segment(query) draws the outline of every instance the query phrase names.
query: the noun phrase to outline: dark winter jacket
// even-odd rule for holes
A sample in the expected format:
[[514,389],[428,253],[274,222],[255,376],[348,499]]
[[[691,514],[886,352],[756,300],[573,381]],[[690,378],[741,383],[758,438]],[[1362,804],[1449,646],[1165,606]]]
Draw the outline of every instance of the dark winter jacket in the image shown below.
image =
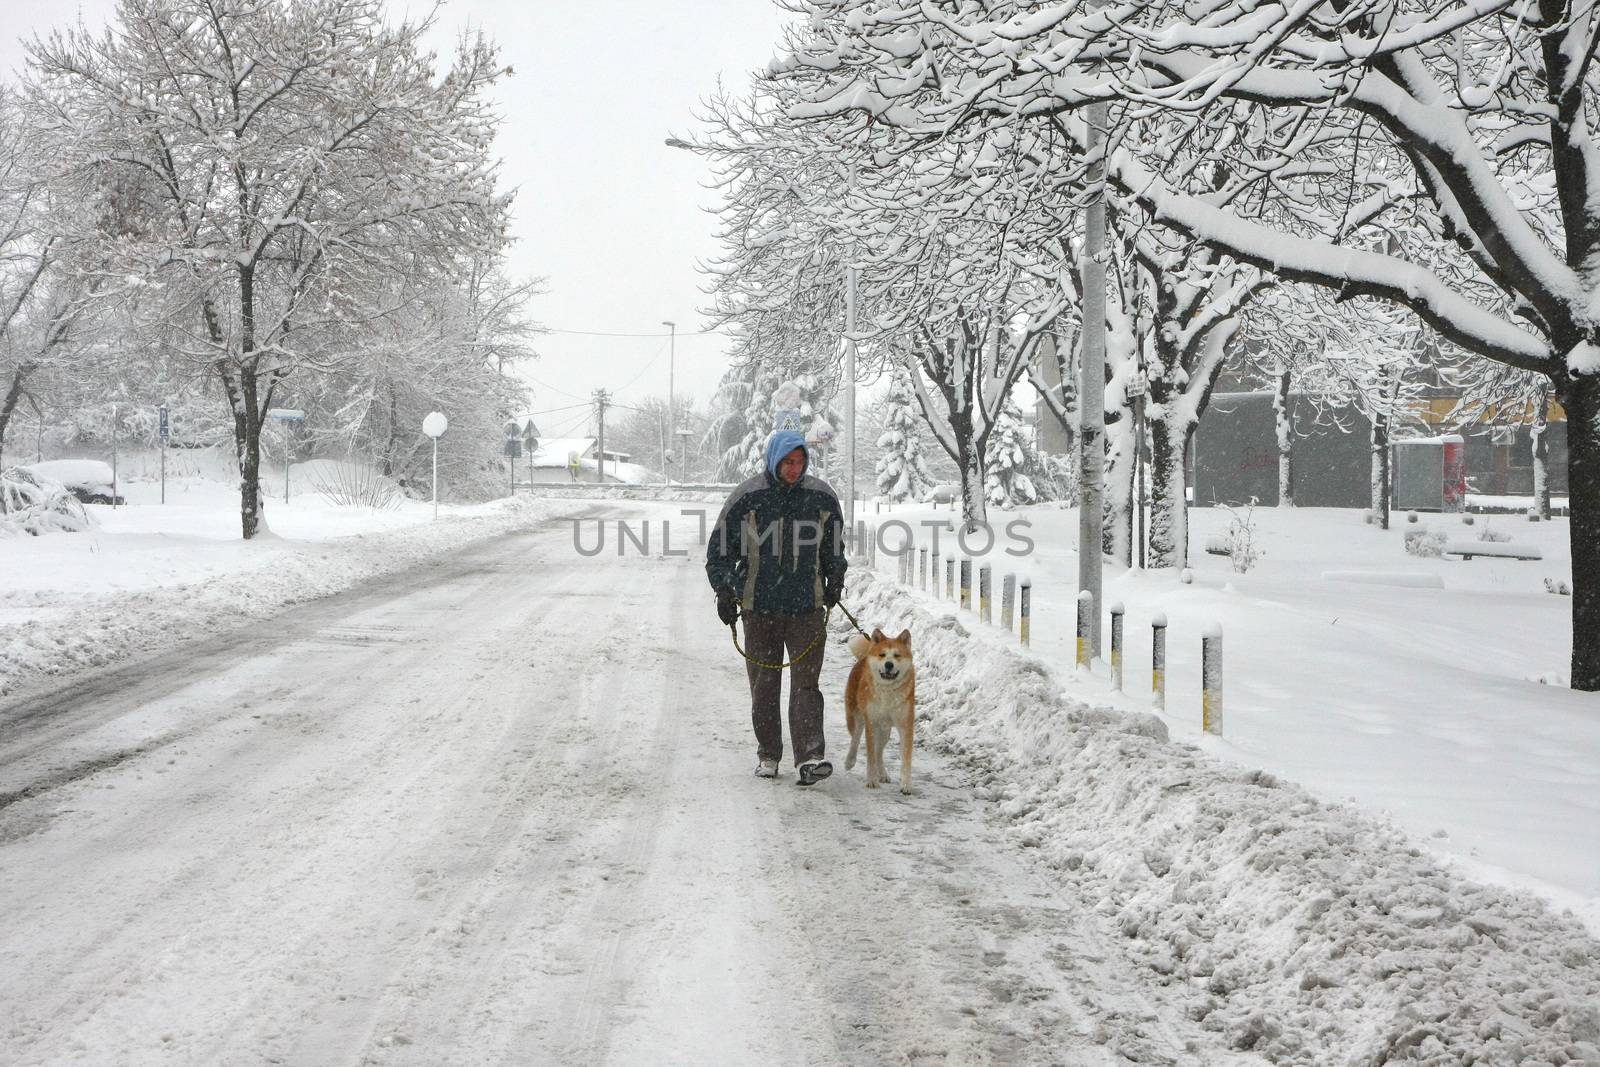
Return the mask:
[[802,435],[792,431],[778,431],[767,445],[766,470],[734,488],[710,532],[706,569],[713,590],[733,592],[744,611],[760,614],[800,614],[823,607],[825,588],[841,588],[847,566],[842,510],[836,494],[823,480],[805,474],[791,487],[778,481],[777,462],[796,448],[806,449]]

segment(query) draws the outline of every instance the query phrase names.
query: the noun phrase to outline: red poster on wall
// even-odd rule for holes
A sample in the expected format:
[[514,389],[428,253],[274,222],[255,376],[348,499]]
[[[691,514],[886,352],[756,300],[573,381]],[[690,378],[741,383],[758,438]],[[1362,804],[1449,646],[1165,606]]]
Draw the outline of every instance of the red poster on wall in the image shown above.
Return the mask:
[[1443,471],[1442,502],[1444,511],[1460,512],[1465,510],[1467,487],[1465,441],[1455,434],[1444,437],[1443,450]]

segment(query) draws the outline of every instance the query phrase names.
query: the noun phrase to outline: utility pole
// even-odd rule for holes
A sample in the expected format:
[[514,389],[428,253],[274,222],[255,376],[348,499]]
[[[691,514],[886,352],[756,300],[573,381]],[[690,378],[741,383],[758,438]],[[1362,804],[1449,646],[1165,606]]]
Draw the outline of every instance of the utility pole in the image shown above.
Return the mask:
[[609,392],[604,389],[596,389],[593,395],[597,406],[598,444],[597,482],[604,484],[604,468],[605,454],[604,443],[605,413],[609,400]]
[[844,519],[846,532],[854,530],[854,507],[856,491],[856,363],[857,351],[853,335],[856,327],[856,306],[858,273],[856,267],[848,267],[847,272],[845,344],[845,414],[847,426],[845,437],[845,480]]
[[[675,360],[675,322],[663,319],[662,324],[669,326],[669,382],[667,420],[667,431],[664,437],[669,446],[672,441],[676,430],[675,417],[674,382]],[[664,482],[670,482],[669,464],[668,457],[663,455],[663,472]]]
[[1089,160],[1088,183],[1091,195],[1085,214],[1086,227],[1082,271],[1083,292],[1079,408],[1079,590],[1092,596],[1091,624],[1087,635],[1091,658],[1101,658],[1100,609],[1103,601],[1102,570],[1104,430],[1104,386],[1106,287],[1104,253],[1106,232],[1104,147],[1108,104],[1099,100],[1088,107],[1086,149]]

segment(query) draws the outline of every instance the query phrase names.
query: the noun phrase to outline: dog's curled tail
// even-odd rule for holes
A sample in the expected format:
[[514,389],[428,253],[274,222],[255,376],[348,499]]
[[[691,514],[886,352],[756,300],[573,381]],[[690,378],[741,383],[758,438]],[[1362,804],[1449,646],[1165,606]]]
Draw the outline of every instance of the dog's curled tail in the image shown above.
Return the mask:
[[871,641],[864,635],[858,633],[849,637],[848,647],[855,659],[859,660],[864,658],[868,653],[871,647]]

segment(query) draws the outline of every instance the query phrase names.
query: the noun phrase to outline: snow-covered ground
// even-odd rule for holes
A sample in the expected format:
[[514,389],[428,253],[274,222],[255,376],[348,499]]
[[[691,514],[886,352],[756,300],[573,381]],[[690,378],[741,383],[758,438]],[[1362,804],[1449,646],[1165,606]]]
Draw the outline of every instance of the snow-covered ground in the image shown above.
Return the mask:
[[[1167,710],[1160,716],[1174,735],[1216,756],[1299,783],[1327,800],[1349,800],[1389,816],[1427,849],[1452,859],[1473,877],[1530,888],[1600,930],[1600,696],[1566,689],[1571,599],[1547,592],[1544,580],[1570,581],[1567,520],[1531,524],[1522,515],[1476,516],[1469,527],[1460,516],[1420,515],[1418,524],[1467,541],[1489,530],[1542,550],[1542,560],[1422,558],[1405,553],[1406,515],[1385,532],[1365,523],[1360,512],[1331,509],[1256,509],[1251,517],[1261,560],[1245,574],[1234,573],[1229,559],[1202,551],[1208,537],[1226,535],[1233,517],[1224,509],[1191,510],[1193,584],[1181,584],[1172,573],[1105,569],[1106,600],[1126,606],[1125,694],[1113,694],[1104,662],[1084,678],[1072,670],[1077,573],[1076,510],[1036,507],[990,518],[1001,539],[993,555],[997,625],[1001,575],[1008,571],[1033,578],[1033,654],[1067,681],[1074,697],[1126,710],[1150,709],[1150,619],[1161,612],[1169,619]],[[1224,629],[1225,735],[1217,739],[1200,732],[1200,637],[1213,621]],[[951,518],[949,509],[899,508],[880,514],[867,507],[867,522],[905,521],[928,546],[932,535],[920,523]],[[1005,555],[1005,523],[1021,516],[1032,524],[1033,553],[1018,559]],[[979,640],[1008,643],[1003,633],[964,614]],[[950,602],[919,593],[929,605],[950,613]],[[894,561],[879,555],[879,570],[894,575]],[[883,538],[896,543],[903,531],[885,526]]]
[[1056,873],[1063,888],[1125,937],[1125,947],[1203,1028],[1276,1064],[1600,1064],[1600,946],[1574,916],[1558,917],[1530,895],[1477,883],[1427,854],[1390,825],[1350,806],[1327,804],[1291,782],[1171,738],[1166,723],[1152,714],[1095,708],[1078,701],[1079,687],[1063,688],[1037,658],[972,640],[971,620],[928,611],[923,598],[877,576],[850,585],[864,624],[913,628],[918,660],[917,692],[926,737],[972,777],[973,791],[1010,820],[1007,837]]
[[[844,771],[814,790],[753,778],[744,672],[715,617],[697,557],[577,556],[567,525],[552,523],[285,613],[264,624],[96,674],[45,698],[0,705],[0,929],[0,1061],[8,1064],[439,1063],[745,1064],[778,1057],[830,1064],[1263,1064],[1194,1020],[1133,954],[1118,928],[998,836],[967,777],[930,749],[917,759],[917,796],[870,792]],[[835,747],[845,660],[835,643],[826,674]],[[628,516],[671,514],[667,506],[625,505]]]
[[[0,1063],[747,1063],[803,1045],[809,1062],[988,1064],[1600,1064],[1600,945],[1582,924],[1508,882],[1594,914],[1594,698],[1526,679],[1562,667],[1562,598],[1543,591],[1543,576],[1565,576],[1564,523],[1513,526],[1543,562],[1416,560],[1399,540],[1341,512],[1256,512],[1261,564],[1244,576],[1199,553],[1193,585],[1159,574],[1107,574],[1129,611],[1128,696],[1110,694],[1104,664],[1080,677],[1070,668],[1074,514],[1033,508],[1035,552],[1013,568],[1035,578],[1034,649],[944,602],[859,567],[846,599],[866,625],[914,629],[922,720],[914,797],[864,791],[857,768],[809,791],[753,779],[743,669],[715,619],[692,535],[701,502],[555,498],[466,510],[433,524],[430,509],[347,514],[311,500],[268,506],[274,538],[239,544],[229,493],[197,482],[188,500],[104,510],[98,533],[0,541],[4,649],[25,649],[62,672],[138,650],[149,654],[74,672],[48,692],[35,669],[0,713],[0,998]],[[1227,633],[1226,737],[1198,733],[1198,632],[1218,619]],[[606,515],[654,523],[653,553],[579,553],[568,517]],[[1168,712],[1146,715],[1148,614],[1172,619]],[[823,675],[833,756],[842,755],[843,625]],[[1322,579],[1322,570],[1434,575],[1443,589]],[[686,556],[661,556],[660,524],[669,519]],[[1197,545],[1227,515],[1197,512]]]
[[447,552],[470,541],[521,527],[555,511],[557,503],[521,497],[477,505],[442,505],[437,523],[430,503],[406,500],[393,509],[336,506],[311,487],[321,461],[292,470],[287,504],[281,470],[265,477],[267,533],[247,543],[240,538],[237,486],[220,479],[216,455],[178,453],[171,462],[164,505],[154,457],[125,457],[119,486],[128,506],[89,505],[96,527],[85,533],[0,539],[0,696],[44,678],[107,665],[137,651],[146,651],[271,615],[287,604],[312,599]]

